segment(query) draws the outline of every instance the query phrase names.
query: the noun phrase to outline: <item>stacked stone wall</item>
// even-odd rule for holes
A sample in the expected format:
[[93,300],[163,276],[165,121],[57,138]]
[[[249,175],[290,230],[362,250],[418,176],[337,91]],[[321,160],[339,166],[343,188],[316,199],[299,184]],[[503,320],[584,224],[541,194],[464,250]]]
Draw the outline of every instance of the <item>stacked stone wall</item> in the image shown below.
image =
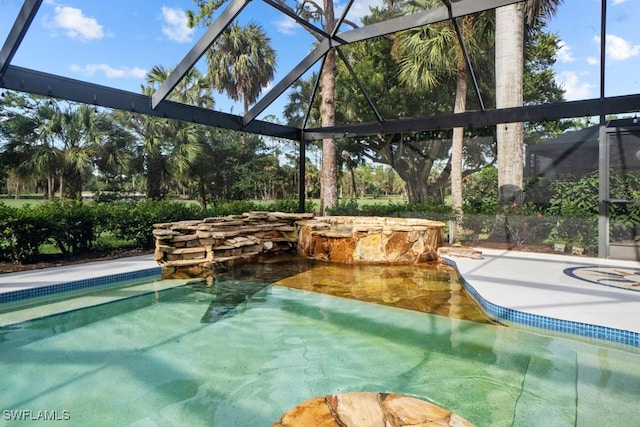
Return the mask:
[[240,215],[167,223],[154,224],[153,234],[156,240],[155,259],[163,268],[163,277],[202,277],[213,273],[217,270],[238,263],[248,262],[263,254],[274,254],[296,250],[298,237],[296,221],[312,218],[314,214],[291,214],[275,212],[251,212]]
[[414,264],[438,260],[438,248],[443,244],[442,234],[445,224],[441,222],[412,218],[356,217],[339,216],[314,218],[313,214],[291,214],[275,212],[251,212],[236,216],[208,218],[200,220],[155,224],[153,234],[156,240],[155,258],[163,268],[163,278],[204,277],[235,264],[254,261],[258,256],[286,252],[294,252],[311,259],[351,264]]

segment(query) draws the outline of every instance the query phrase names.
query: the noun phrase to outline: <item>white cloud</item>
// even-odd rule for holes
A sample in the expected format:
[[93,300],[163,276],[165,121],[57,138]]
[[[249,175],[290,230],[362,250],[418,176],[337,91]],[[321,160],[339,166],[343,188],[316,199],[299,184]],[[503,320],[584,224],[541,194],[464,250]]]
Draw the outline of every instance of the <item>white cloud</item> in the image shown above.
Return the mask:
[[577,59],[573,56],[572,49],[572,48],[563,41],[561,41],[557,44],[559,48],[557,52],[557,57],[560,62],[572,62],[576,60]]
[[[346,20],[353,22],[357,25],[361,25],[361,19],[371,13],[371,8],[376,7],[380,8],[384,5],[383,0],[358,0],[360,1],[354,2],[347,15]],[[276,27],[278,32],[285,34],[294,34],[296,30],[299,26],[290,18],[283,18],[282,20],[272,22]],[[341,16],[347,3],[335,3],[335,14],[337,19]],[[352,28],[351,26],[343,25],[340,30],[345,31]],[[319,25],[316,22],[315,25]]]
[[136,67],[131,68],[129,67],[122,67],[115,68],[107,64],[88,64],[83,66],[75,64],[70,65],[71,71],[90,76],[100,73],[109,78],[142,78],[147,74],[147,70]]
[[[606,34],[606,54],[609,59],[616,61],[622,61],[640,55],[640,45],[634,45],[630,42],[618,36],[611,34]],[[599,44],[601,40],[599,36],[594,36],[594,42]]]
[[192,40],[193,28],[189,28],[187,24],[188,22],[187,17],[184,11],[163,6],[162,9],[162,13],[164,24],[162,27],[162,32],[171,40],[182,43],[189,42]]
[[600,59],[596,57],[587,57],[586,60],[589,65],[599,65],[600,61]]
[[288,17],[285,17],[281,19],[273,22],[273,24],[276,28],[278,32],[284,34],[289,35],[294,34],[299,26],[294,20]]
[[81,9],[65,6],[56,6],[54,9],[54,17],[53,22],[46,23],[52,27],[62,29],[68,37],[85,42],[95,39],[100,39],[104,37],[103,26],[99,24],[95,18],[85,16]]
[[640,54],[640,45],[633,45],[626,40],[620,37],[616,36],[612,34],[606,34],[606,49],[608,57],[614,60],[625,60]]
[[557,80],[565,90],[565,97],[568,101],[582,99],[590,98],[591,90],[595,88],[595,85],[580,81],[580,78],[576,72],[572,71],[566,71],[558,73]]
[[621,4],[626,2],[627,1],[629,0],[613,0],[613,3],[611,4],[616,5]]
[[[354,2],[347,15],[347,19],[356,22],[357,24],[361,24],[361,19],[365,16],[370,15],[370,9],[375,7],[379,8],[383,6],[383,0],[363,0],[361,1]],[[336,5],[336,16],[340,16],[343,12],[345,5]]]

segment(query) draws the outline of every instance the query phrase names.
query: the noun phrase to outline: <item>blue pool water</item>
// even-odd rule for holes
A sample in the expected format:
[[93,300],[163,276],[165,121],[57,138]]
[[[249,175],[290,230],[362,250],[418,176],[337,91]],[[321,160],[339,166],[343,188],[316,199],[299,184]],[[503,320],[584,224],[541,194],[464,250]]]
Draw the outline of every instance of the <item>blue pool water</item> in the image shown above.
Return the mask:
[[[255,280],[224,277],[215,281],[134,294],[119,288],[101,292],[121,295],[125,298],[0,328],[0,425],[31,425],[17,417],[57,416],[68,420],[51,422],[66,425],[112,425],[159,426],[164,425],[269,426],[291,407],[312,397],[352,391],[383,391],[415,396],[451,410],[480,426],[573,426],[628,425],[630,420],[640,419],[640,354],[612,347],[535,334],[511,328],[434,315],[282,287]],[[220,285],[225,289],[240,289],[240,293],[219,293]]]

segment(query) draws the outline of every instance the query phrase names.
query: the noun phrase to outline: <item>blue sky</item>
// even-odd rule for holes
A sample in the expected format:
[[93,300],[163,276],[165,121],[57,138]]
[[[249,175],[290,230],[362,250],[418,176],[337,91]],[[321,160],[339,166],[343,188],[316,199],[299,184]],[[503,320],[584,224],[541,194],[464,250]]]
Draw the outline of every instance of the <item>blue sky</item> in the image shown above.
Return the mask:
[[[138,92],[148,70],[154,65],[175,66],[204,32],[203,28],[187,29],[184,11],[193,7],[191,0],[117,0],[103,1],[61,0],[45,0],[12,64],[127,90]],[[567,91],[566,96],[569,100],[590,98],[599,96],[599,22],[600,0],[565,0],[557,15],[549,23],[549,28],[563,40],[556,67],[557,77]],[[640,0],[608,0],[607,61],[606,96],[640,93],[640,30]],[[304,30],[262,2],[253,0],[241,14],[241,22],[255,21],[259,23],[267,33],[278,53],[277,82],[312,49],[314,39]],[[4,39],[22,3],[20,0],[0,0],[0,38]],[[356,0],[348,16],[355,21],[367,12],[374,0]],[[217,110],[240,113],[241,106],[216,93]],[[285,100],[281,99],[264,113],[279,116]],[[204,59],[198,65],[204,71]]]
[[[558,81],[562,82],[566,91],[566,99],[571,100],[599,97],[600,39],[600,0],[565,0],[557,14],[549,23],[548,28],[560,37],[562,45],[555,68]],[[640,28],[640,0],[608,0],[607,5],[607,23],[605,73],[605,96],[614,96],[640,93]]]

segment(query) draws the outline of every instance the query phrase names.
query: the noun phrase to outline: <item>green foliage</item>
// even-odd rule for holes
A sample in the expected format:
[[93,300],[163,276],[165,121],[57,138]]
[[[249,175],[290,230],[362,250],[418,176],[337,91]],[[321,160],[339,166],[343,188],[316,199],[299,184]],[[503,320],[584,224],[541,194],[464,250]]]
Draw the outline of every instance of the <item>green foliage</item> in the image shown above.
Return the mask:
[[339,200],[337,204],[332,208],[328,209],[328,215],[354,216],[364,216],[361,209],[360,209],[356,200]]
[[202,214],[206,217],[219,217],[229,215],[239,215],[245,212],[251,211],[262,210],[256,203],[244,200],[218,200],[207,208]]
[[[44,202],[36,206],[25,205],[18,207],[12,207],[0,202],[0,261],[20,263],[37,261],[41,255],[43,246],[50,249],[54,244],[63,255],[75,255],[79,253],[87,253],[95,249],[104,249],[127,246],[149,249],[153,247],[154,239],[152,232],[154,224],[158,223],[242,214],[246,212],[260,210],[291,212],[297,212],[298,202],[290,199],[280,201],[261,207],[251,201],[218,201],[203,212],[198,205],[179,201],[146,199],[140,201],[94,202],[84,202],[57,199]],[[307,212],[313,212],[315,203],[307,202],[306,207]]]
[[550,205],[547,211],[551,215],[575,217],[578,216],[586,216],[592,214],[598,214],[598,188],[599,184],[597,171],[580,179],[570,178],[553,180],[550,186],[552,194],[550,200]]
[[[264,210],[276,212],[297,213],[298,211],[299,204],[298,200],[290,199],[284,199],[282,200],[277,200],[272,203],[266,205],[261,209]],[[305,201],[305,212],[314,212],[316,205],[313,201]]]
[[570,178],[549,180],[545,179],[538,180],[533,187],[536,193],[535,199],[539,201],[549,217],[555,218],[555,223],[544,242],[566,244],[573,247],[581,247],[589,251],[595,251],[597,247],[598,192],[599,180],[597,172],[578,179]]
[[[616,204],[610,206],[611,222],[611,238],[614,240],[636,240],[640,239],[640,206],[636,204]],[[610,192],[613,199],[640,200],[640,175],[636,173],[612,173],[610,177]]]
[[410,217],[425,218],[437,220],[446,220],[451,217],[452,211],[449,206],[430,201],[426,203],[394,203],[365,205],[359,206],[355,200],[342,201],[337,204],[335,208],[329,210],[329,215],[360,216],[377,216],[400,217]]
[[[491,240],[506,242],[514,245],[562,243],[585,248],[589,251],[595,251],[597,247],[598,188],[598,174],[594,173],[579,179],[572,178],[560,179],[538,178],[525,183],[525,203],[521,206],[515,204],[500,211],[497,202],[497,172],[491,167],[474,176],[465,188],[465,206],[464,227],[470,239],[475,239],[486,233]],[[623,236],[634,236],[634,226],[640,225],[640,209],[630,205],[612,207],[615,211],[612,222],[612,235]],[[634,194],[640,194],[640,179],[632,174],[612,176],[611,195],[615,198],[634,198]]]
[[524,184],[524,194],[525,202],[534,206],[541,212],[548,211],[551,205],[551,201],[554,194],[554,189],[553,187],[554,179],[539,177],[537,178],[527,180]]
[[93,204],[89,204],[74,200],[61,200],[58,199],[49,201],[38,206],[35,211],[35,214],[40,215],[50,226],[50,239],[55,242],[58,247],[63,254],[74,254],[91,249],[95,240],[97,231],[100,226],[100,219],[96,214],[95,208]]
[[198,219],[202,215],[197,205],[167,200],[154,200],[149,199],[136,202],[132,201],[120,202],[106,205],[108,218],[107,223],[107,229],[117,238],[129,241],[142,248],[153,248],[154,239],[152,234],[153,224],[157,223],[193,219]]
[[499,211],[498,188],[498,172],[496,168],[492,167],[482,169],[479,173],[474,174],[464,188],[463,195],[464,204],[463,209],[466,214],[490,213],[496,213]]
[[0,260],[17,263],[24,262],[28,262],[36,260],[39,254],[39,249],[42,244],[46,242],[51,235],[55,219],[46,217],[39,212],[37,208],[33,209],[28,205],[18,208],[9,207],[0,202]]

